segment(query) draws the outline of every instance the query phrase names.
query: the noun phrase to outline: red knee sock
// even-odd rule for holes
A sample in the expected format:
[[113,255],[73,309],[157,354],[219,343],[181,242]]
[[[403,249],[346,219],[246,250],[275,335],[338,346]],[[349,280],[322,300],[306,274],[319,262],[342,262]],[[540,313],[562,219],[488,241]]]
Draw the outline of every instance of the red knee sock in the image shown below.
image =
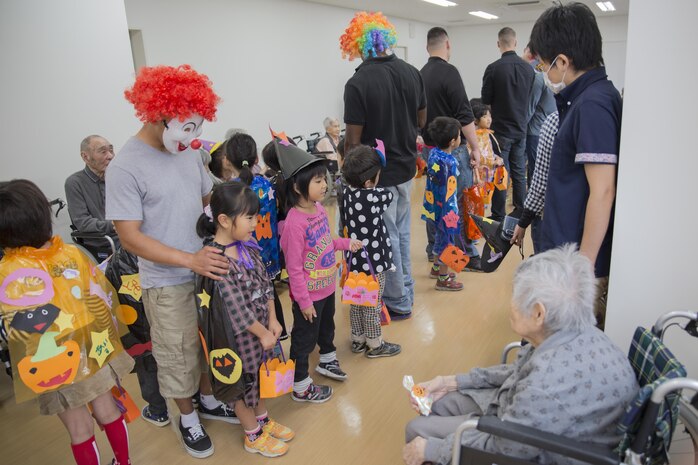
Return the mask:
[[116,420],[109,424],[103,425],[104,430],[115,456],[116,464],[121,465],[130,465],[128,432],[124,418],[121,416]]
[[93,435],[91,438],[84,442],[79,444],[71,444],[71,448],[77,465],[100,465],[99,451]]

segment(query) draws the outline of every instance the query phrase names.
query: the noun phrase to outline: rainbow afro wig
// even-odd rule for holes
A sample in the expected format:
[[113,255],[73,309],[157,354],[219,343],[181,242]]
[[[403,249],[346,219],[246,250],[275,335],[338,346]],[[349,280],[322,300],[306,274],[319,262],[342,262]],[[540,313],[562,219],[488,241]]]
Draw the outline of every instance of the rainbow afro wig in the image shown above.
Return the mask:
[[382,13],[357,12],[342,36],[340,38],[340,47],[342,51],[342,58],[348,58],[350,61],[356,58],[366,58],[375,57],[392,48],[397,44],[397,34],[394,27]]
[[140,70],[132,87],[124,92],[126,99],[133,104],[138,118],[145,123],[176,118],[182,121],[193,114],[198,114],[210,121],[215,118],[216,108],[219,98],[212,89],[212,84],[207,76],[197,72],[188,65],[182,65],[177,67],[166,66],[144,67]]

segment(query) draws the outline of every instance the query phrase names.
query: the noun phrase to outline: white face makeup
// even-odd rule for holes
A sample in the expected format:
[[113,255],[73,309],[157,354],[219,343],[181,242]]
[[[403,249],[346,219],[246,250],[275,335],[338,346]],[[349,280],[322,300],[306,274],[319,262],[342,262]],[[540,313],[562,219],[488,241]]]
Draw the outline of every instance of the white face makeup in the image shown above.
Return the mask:
[[194,114],[183,121],[174,118],[167,123],[162,137],[165,148],[171,153],[176,154],[187,149],[190,145],[191,141],[201,135],[202,131],[203,117],[197,114]]

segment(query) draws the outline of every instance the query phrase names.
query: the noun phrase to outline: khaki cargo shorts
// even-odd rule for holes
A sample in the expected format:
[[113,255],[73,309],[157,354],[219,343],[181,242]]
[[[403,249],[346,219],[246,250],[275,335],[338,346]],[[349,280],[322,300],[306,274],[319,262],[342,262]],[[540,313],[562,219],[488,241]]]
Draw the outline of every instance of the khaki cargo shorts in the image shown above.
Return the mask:
[[190,397],[198,391],[199,387],[203,356],[198,329],[197,312],[195,300],[195,281],[183,284],[143,290],[142,298],[146,314],[151,327],[152,351],[158,367],[158,381],[161,395],[166,398],[181,399]]

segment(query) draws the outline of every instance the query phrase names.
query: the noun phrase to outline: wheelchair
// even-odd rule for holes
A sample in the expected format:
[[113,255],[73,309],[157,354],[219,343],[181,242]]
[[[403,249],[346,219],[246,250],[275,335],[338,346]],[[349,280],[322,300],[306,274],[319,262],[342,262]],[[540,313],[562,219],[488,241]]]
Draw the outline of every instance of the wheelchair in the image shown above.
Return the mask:
[[[117,246],[113,238],[108,235],[97,233],[87,233],[78,231],[75,225],[70,223],[71,233],[71,238],[74,244],[87,256],[94,259],[98,264],[103,262],[115,254]],[[61,210],[65,208],[67,204],[63,199],[57,198],[49,202],[51,207],[57,207],[55,214],[56,218]],[[101,241],[104,245],[97,246],[86,243],[86,240]]]
[[[592,465],[615,465],[622,464],[645,465],[657,465],[669,462],[670,447],[675,432],[680,432],[679,427],[689,436],[693,447],[692,463],[698,464],[698,411],[696,407],[696,396],[692,402],[681,396],[682,389],[698,392],[698,380],[686,378],[685,368],[663,344],[664,333],[670,326],[678,326],[694,337],[698,337],[698,312],[669,312],[660,316],[650,331],[639,326],[635,332],[628,357],[637,376],[640,389],[632,403],[628,406],[619,426],[619,432],[624,434],[620,444],[613,449],[595,444],[584,443],[555,434],[501,420],[495,416],[484,416],[466,420],[456,429],[451,463],[459,465],[534,465],[534,462],[473,448],[462,444],[463,432],[473,429],[499,437],[539,448]],[[518,341],[505,346],[501,362],[506,364],[509,352],[522,345]],[[685,326],[670,322],[677,319],[689,320]]]

